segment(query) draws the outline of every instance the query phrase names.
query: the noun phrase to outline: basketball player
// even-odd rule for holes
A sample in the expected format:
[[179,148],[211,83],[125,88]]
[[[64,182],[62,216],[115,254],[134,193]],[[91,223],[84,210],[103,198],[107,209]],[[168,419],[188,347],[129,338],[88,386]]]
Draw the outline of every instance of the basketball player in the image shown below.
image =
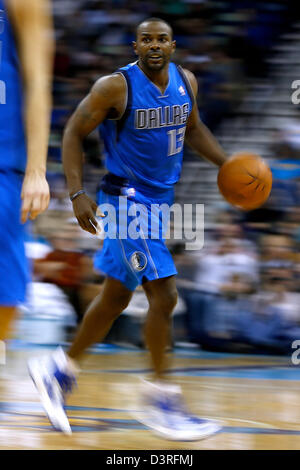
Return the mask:
[[[161,19],[151,18],[138,25],[136,42],[132,43],[138,60],[97,81],[86,98],[81,102],[66,126],[63,142],[63,160],[69,191],[75,214],[82,229],[95,235],[97,227],[95,215],[97,204],[86,195],[82,183],[83,139],[99,125],[106,149],[106,162],[108,173],[102,181],[98,203],[109,203],[114,206],[118,215],[119,199],[125,198],[129,207],[134,210],[136,204],[141,203],[148,207],[153,203],[172,205],[175,184],[180,176],[184,139],[197,152],[218,166],[224,163],[226,156],[206,127],[200,122],[196,103],[197,83],[194,74],[177,66],[170,61],[175,48],[171,27]],[[215,424],[192,416],[182,408],[179,388],[167,383],[164,377],[166,347],[168,343],[171,315],[177,301],[177,293],[175,281],[176,269],[162,237],[153,240],[142,237],[136,240],[109,237],[104,240],[103,249],[96,258],[95,266],[105,272],[107,276],[100,295],[96,297],[87,311],[82,324],[67,354],[60,349],[42,363],[36,359],[30,360],[29,371],[36,385],[49,418],[56,428],[67,433],[72,432],[64,408],[64,393],[71,390],[76,375],[77,361],[89,346],[105,337],[114,321],[127,306],[136,287],[141,284],[149,301],[149,308],[145,328],[145,340],[149,349],[155,374],[153,383],[144,382],[144,405],[143,422],[161,435],[174,439],[198,439],[214,433],[218,428]]]
[[15,314],[17,305],[25,300],[26,280],[28,276],[28,270],[24,248],[24,224],[28,218],[33,219],[47,208],[49,200],[49,188],[45,177],[46,171],[46,161],[48,142],[51,95],[50,79],[53,48],[51,32],[52,28],[48,0],[0,0],[0,202],[0,340],[5,339],[11,322]]

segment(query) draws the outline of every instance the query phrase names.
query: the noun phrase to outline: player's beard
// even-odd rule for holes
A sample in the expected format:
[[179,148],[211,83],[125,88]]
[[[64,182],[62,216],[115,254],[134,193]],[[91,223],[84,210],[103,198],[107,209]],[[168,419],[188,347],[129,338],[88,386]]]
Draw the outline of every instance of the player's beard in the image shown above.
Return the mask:
[[150,56],[148,55],[141,59],[144,66],[144,67],[150,71],[160,71],[165,67],[168,62],[168,61],[165,55],[164,54],[160,54],[160,56],[159,60],[152,60]]

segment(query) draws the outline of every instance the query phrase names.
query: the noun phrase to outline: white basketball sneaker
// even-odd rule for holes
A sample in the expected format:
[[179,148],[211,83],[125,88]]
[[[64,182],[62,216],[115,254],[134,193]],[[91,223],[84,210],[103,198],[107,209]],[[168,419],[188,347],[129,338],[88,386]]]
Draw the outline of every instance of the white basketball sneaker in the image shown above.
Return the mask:
[[34,383],[39,394],[40,399],[50,421],[56,430],[60,431],[66,434],[72,434],[71,427],[65,409],[65,400],[66,394],[71,392],[73,387],[76,383],[75,374],[79,371],[65,354],[61,348],[58,348],[53,355],[43,358],[35,358],[28,361],[28,367],[29,373]]
[[216,423],[209,420],[199,418],[189,413],[184,406],[180,387],[178,386],[154,383],[143,381],[141,411],[134,416],[142,423],[148,427],[156,434],[169,440],[189,441],[200,440],[217,433],[222,428]]

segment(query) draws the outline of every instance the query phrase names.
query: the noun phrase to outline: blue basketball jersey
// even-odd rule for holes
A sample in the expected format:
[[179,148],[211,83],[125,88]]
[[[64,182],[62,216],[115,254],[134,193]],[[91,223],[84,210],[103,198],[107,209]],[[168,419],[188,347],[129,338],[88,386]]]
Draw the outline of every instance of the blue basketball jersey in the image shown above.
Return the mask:
[[193,106],[193,93],[182,69],[173,63],[169,63],[169,83],[164,93],[149,79],[135,62],[120,69],[116,72],[123,75],[127,84],[127,107],[121,119],[117,120],[106,119],[100,126],[100,133],[104,143],[107,169],[114,174],[145,185],[162,189],[170,189],[178,180],[181,172],[184,140],[187,121]]
[[19,61],[11,24],[10,24],[4,0],[0,0],[0,171],[9,169],[21,171],[24,171],[26,163],[26,145],[23,118],[22,82],[19,67]]

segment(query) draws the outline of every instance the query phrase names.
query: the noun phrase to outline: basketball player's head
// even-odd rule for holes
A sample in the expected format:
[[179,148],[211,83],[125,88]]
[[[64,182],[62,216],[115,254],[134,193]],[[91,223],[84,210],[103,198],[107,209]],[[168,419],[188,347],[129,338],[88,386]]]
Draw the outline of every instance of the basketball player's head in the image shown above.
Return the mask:
[[148,18],[138,25],[136,32],[136,40],[133,44],[134,50],[138,56],[144,67],[150,71],[159,71],[164,68],[164,66],[170,62],[170,58],[176,47],[176,43],[173,39],[173,32],[171,26],[163,20],[158,18]]

